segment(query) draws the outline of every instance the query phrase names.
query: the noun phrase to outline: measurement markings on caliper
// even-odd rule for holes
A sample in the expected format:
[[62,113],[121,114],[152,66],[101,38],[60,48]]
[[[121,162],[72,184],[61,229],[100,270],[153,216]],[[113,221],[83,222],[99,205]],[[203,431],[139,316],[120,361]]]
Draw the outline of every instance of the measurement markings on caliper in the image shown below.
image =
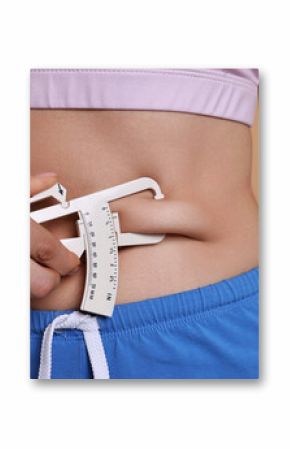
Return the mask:
[[106,213],[106,220],[105,224],[108,229],[108,237],[111,241],[109,247],[109,255],[111,260],[114,260],[110,264],[110,268],[113,268],[113,270],[110,270],[108,274],[109,285],[112,290],[107,292],[106,297],[106,301],[111,301],[114,295],[113,296],[112,291],[116,291],[117,287],[118,277],[118,264],[117,243],[116,232],[112,216],[110,209],[108,205],[107,205],[102,208]]
[[90,213],[86,212],[83,216],[83,222],[85,230],[85,234],[87,241],[87,252],[86,256],[87,260],[86,259],[87,267],[87,276],[88,280],[87,285],[87,291],[88,297],[90,301],[94,301],[96,293],[96,280],[98,276],[97,270],[98,266],[97,260],[98,254],[96,250],[95,231],[93,225],[93,221]]

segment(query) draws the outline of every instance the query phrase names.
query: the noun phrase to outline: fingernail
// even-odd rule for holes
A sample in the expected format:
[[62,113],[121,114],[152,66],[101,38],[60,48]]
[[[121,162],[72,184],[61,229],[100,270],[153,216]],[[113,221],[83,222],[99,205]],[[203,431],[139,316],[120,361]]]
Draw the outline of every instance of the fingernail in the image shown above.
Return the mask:
[[73,269],[73,270],[68,273],[68,275],[72,275],[78,272],[80,268],[80,265],[78,265],[78,266]]
[[56,173],[52,172],[45,172],[38,175],[40,177],[56,177],[57,175]]

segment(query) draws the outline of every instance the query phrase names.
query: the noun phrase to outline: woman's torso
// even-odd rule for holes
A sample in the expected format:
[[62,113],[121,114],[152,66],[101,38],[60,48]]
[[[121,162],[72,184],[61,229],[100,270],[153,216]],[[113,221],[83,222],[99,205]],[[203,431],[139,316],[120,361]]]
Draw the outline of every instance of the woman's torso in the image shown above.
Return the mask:
[[[122,232],[166,232],[166,237],[159,245],[124,248],[119,250],[120,270],[117,303],[124,303],[173,293],[209,284],[236,275],[253,267],[258,264],[257,207],[251,191],[251,140],[249,126],[232,121],[177,112],[139,111],[48,110],[33,110],[31,114],[31,172],[55,171],[59,176],[59,181],[67,187],[69,197],[74,198],[144,176],[153,177],[160,185],[165,197],[159,204],[146,192],[112,203],[112,210],[119,210]],[[83,267],[76,275],[63,278],[59,287],[42,300],[32,300],[32,309],[61,309],[78,308],[82,297],[84,278],[84,262]],[[59,238],[70,237],[74,231],[72,218],[45,225]]]

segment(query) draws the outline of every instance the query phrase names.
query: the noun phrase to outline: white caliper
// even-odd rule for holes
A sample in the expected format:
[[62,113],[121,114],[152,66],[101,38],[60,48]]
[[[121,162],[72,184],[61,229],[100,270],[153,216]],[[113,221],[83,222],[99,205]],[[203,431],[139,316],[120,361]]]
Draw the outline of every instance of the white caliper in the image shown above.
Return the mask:
[[116,298],[118,283],[118,246],[124,246],[157,244],[163,240],[164,235],[157,234],[121,233],[118,214],[110,211],[109,202],[149,189],[153,191],[155,200],[164,198],[158,183],[150,178],[144,177],[68,201],[66,201],[66,190],[59,182],[49,189],[34,196],[29,200],[31,204],[49,197],[52,197],[59,201],[59,204],[34,211],[30,215],[34,221],[41,223],[52,220],[78,212],[79,218],[76,223],[79,237],[60,240],[64,246],[79,256],[86,252],[86,281],[80,310],[87,312],[108,316],[112,315]]

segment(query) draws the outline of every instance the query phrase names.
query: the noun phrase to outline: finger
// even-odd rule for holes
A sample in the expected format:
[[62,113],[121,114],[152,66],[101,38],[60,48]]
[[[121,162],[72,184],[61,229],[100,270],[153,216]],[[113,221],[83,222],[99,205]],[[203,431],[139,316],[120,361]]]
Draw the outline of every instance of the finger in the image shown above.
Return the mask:
[[30,192],[31,196],[32,196],[45,190],[51,187],[55,184],[57,180],[57,176],[55,173],[51,172],[46,172],[48,173],[43,173],[38,175],[32,176],[31,175],[30,186]]
[[80,260],[74,253],[70,251],[46,229],[41,225],[31,220],[31,224],[30,228],[31,232],[31,257],[37,262],[45,266],[53,269],[63,276],[69,274],[71,274],[77,271],[80,265]]
[[30,262],[30,281],[31,297],[40,299],[45,297],[60,284],[61,277],[57,272],[49,268],[44,267],[40,265],[31,259]]

